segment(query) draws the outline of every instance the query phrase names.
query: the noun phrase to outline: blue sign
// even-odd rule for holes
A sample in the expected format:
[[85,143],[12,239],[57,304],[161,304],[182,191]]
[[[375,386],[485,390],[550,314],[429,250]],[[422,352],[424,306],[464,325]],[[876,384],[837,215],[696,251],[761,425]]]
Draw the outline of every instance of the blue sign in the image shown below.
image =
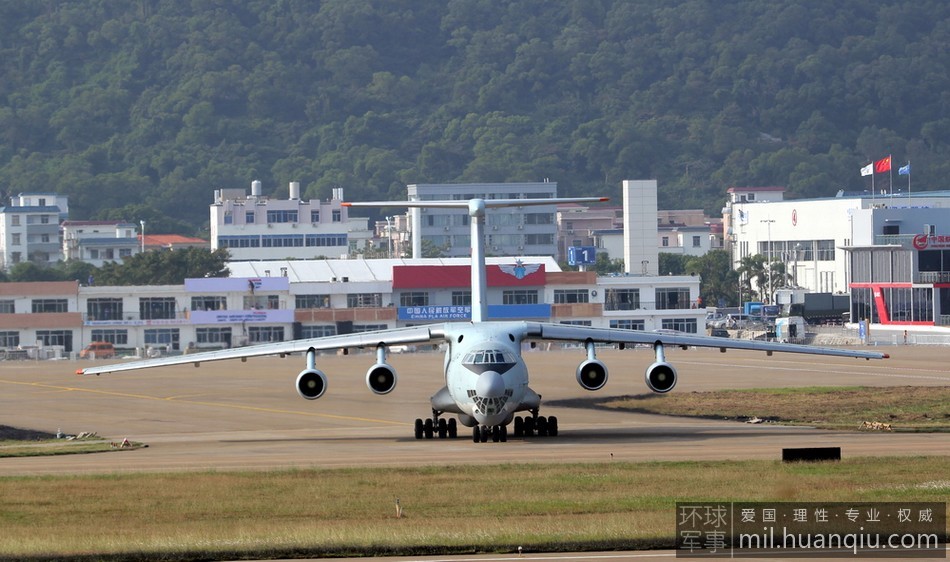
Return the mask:
[[596,264],[596,248],[591,246],[572,246],[568,248],[568,264],[572,266]]
[[[427,305],[421,306],[399,307],[397,312],[398,320],[403,321],[467,321],[471,319],[471,306],[443,306]],[[536,318],[549,319],[551,314],[551,304],[524,304],[522,305],[488,305],[488,318],[493,319],[517,319]]]

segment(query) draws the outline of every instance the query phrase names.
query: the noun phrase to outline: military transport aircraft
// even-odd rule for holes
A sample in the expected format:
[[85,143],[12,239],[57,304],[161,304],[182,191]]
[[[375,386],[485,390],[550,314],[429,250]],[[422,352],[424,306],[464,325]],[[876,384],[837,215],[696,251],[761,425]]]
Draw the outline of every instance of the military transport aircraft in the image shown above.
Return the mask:
[[[590,391],[601,389],[608,380],[608,367],[596,357],[596,344],[647,344],[654,349],[655,360],[645,371],[646,386],[655,393],[668,393],[677,382],[677,371],[665,358],[664,350],[668,346],[758,350],[768,353],[783,352],[876,359],[887,358],[886,354],[790,344],[729,339],[664,331],[641,331],[580,326],[531,321],[489,321],[488,314],[484,234],[486,210],[508,207],[606,201],[606,198],[561,198],[553,199],[473,199],[466,201],[416,201],[343,203],[350,207],[465,208],[469,212],[471,233],[471,321],[458,321],[273,343],[86,368],[76,373],[88,375],[191,363],[196,366],[207,361],[305,353],[307,366],[298,374],[295,387],[302,398],[313,400],[324,396],[329,378],[315,365],[318,350],[375,349],[376,359],[365,375],[370,391],[385,396],[397,385],[397,371],[386,361],[389,347],[436,342],[445,346],[444,385],[431,398],[431,416],[415,420],[415,438],[457,437],[457,421],[472,429],[473,442],[507,441],[509,424],[513,424],[513,436],[557,436],[557,418],[540,416],[541,396],[529,387],[528,370],[522,356],[522,343],[530,345],[541,340],[582,343],[586,352],[574,373],[579,386]],[[456,415],[446,421],[445,414]]]

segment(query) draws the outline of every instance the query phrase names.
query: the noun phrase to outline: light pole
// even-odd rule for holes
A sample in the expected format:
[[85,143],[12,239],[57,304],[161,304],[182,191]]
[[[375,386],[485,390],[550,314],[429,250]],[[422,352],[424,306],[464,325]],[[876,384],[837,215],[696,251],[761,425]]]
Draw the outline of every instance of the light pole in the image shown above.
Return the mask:
[[772,219],[763,219],[759,222],[767,224],[768,234],[768,239],[766,253],[767,262],[766,264],[768,276],[768,291],[767,304],[772,304],[772,268],[771,225],[776,220]]
[[391,222],[393,218],[392,216],[386,216],[387,230],[387,241],[388,257],[391,259],[393,256],[393,250],[392,229]]
[[145,222],[144,220],[140,220],[141,232],[141,253],[145,253]]

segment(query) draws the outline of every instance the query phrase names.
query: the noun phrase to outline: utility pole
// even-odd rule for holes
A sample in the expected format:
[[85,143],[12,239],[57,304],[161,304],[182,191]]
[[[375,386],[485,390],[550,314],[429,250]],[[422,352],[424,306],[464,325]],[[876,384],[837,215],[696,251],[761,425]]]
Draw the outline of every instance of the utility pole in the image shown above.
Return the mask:
[[145,253],[145,220],[140,220],[141,232],[141,253]]
[[763,219],[759,222],[767,224],[768,234],[768,239],[766,253],[767,262],[766,264],[768,276],[768,289],[767,304],[772,304],[772,293],[773,289],[772,284],[772,255],[771,224],[776,221],[773,219]]

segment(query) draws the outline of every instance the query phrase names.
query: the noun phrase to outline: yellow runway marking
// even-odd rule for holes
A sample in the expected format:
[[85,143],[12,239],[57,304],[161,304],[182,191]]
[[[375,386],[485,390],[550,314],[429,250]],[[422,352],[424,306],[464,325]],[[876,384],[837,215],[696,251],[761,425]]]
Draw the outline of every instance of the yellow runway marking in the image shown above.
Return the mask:
[[287,414],[330,419],[354,421],[402,426],[409,425],[405,422],[354,416],[346,416],[331,414],[259,407],[243,405],[182,399],[174,396],[165,397],[92,389],[62,386],[33,382],[27,382],[0,380],[1,383],[24,386],[28,386],[64,392],[78,392],[118,397],[157,401],[168,401],[203,406],[220,407],[241,410],[268,413]]

